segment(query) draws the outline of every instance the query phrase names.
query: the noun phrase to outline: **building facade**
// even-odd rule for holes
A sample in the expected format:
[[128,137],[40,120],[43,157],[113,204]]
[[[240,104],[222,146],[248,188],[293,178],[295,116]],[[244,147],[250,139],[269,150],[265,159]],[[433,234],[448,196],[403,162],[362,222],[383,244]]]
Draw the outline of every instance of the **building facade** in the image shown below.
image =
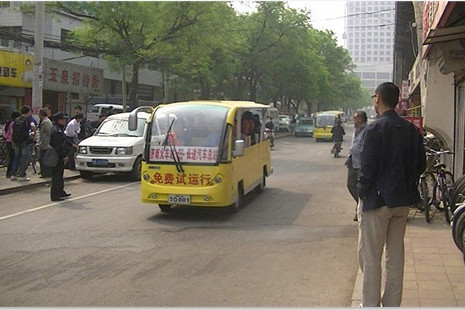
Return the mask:
[[[97,103],[109,103],[122,104],[122,73],[110,69],[110,64],[99,55],[92,55],[81,52],[70,52],[55,48],[44,47],[43,81],[43,104],[50,104],[55,112],[59,110],[69,113],[73,111],[74,106],[79,105],[83,106],[85,110],[91,105]],[[3,2],[0,6],[0,30],[18,34],[32,38],[34,37],[34,16],[21,12],[20,8],[22,2]],[[150,70],[146,64],[139,71],[138,100],[139,104],[157,103],[163,100],[163,80],[161,72]],[[44,40],[60,42],[64,42],[69,32],[83,25],[81,18],[65,13],[55,13],[54,16],[46,14],[44,25]],[[14,51],[20,54],[27,53],[33,55],[34,49],[31,44],[5,38],[0,33],[0,49]],[[16,104],[16,109],[24,103],[28,103],[27,98],[30,88],[24,88],[24,98],[16,100],[2,100],[13,91],[10,87],[2,87],[0,91],[0,109],[11,110]],[[128,68],[127,85],[131,80],[131,69]],[[16,90],[16,95],[22,92]]]
[[373,92],[380,83],[392,80],[392,76],[394,25],[395,18],[394,9],[395,2],[391,1],[347,1],[346,5],[345,32],[344,36],[345,40],[345,46],[348,50],[356,66],[354,70],[355,74],[361,79],[364,86]]
[[452,150],[455,154],[442,158],[447,166],[454,172],[456,179],[465,173],[465,22],[465,3],[450,1],[417,1],[413,2],[398,2],[396,9],[396,32],[394,74],[394,82],[398,84],[406,84],[406,110],[408,114],[415,114],[422,117],[424,129],[434,135],[440,142],[442,148]]

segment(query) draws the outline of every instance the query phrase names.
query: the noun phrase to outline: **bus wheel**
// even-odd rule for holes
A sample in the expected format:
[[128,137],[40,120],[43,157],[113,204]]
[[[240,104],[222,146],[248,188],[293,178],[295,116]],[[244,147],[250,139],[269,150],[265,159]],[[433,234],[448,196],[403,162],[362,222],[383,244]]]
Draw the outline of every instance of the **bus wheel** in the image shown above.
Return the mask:
[[266,172],[266,167],[264,167],[264,170],[261,183],[255,188],[256,192],[259,193],[263,192],[264,189],[266,185],[266,175],[265,170]]
[[241,180],[238,185],[238,195],[237,199],[230,208],[232,212],[236,212],[243,207],[244,203],[244,193],[243,184]]
[[171,205],[169,205],[159,204],[159,207],[161,211],[166,213],[167,211],[168,213],[171,208]]

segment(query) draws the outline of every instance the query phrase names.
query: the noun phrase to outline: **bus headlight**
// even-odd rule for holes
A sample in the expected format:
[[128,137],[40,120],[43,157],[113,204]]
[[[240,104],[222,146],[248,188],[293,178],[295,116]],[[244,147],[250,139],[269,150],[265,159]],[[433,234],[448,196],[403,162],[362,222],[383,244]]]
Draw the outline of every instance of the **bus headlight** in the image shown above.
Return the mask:
[[217,174],[214,178],[214,181],[219,184],[220,183],[222,182],[222,178],[218,175]]
[[143,178],[145,181],[149,181],[150,179],[150,175],[146,173],[143,174]]

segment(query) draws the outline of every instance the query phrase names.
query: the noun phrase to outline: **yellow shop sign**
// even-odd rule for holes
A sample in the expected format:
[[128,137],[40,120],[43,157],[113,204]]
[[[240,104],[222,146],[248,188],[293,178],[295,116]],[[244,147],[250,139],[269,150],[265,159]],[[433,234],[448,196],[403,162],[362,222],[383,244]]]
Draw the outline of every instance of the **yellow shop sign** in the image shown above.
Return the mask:
[[8,51],[0,50],[0,85],[5,86],[17,87],[21,87],[32,88],[33,63],[33,56],[31,55],[22,54]]

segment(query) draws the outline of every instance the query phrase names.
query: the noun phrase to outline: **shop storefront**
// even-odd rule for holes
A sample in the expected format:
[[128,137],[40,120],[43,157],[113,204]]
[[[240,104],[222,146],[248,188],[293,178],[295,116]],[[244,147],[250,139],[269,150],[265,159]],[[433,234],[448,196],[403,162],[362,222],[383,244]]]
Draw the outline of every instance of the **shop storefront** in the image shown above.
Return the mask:
[[103,76],[103,70],[50,59],[44,58],[44,98],[43,103],[52,105],[52,111],[63,111],[71,115],[75,105],[85,105],[87,100],[93,96],[99,96],[103,94],[104,79]]
[[26,54],[2,49],[0,52],[0,123],[3,123],[8,118],[12,111],[17,110],[23,105],[31,105],[32,95],[32,83],[33,57],[31,54]]

